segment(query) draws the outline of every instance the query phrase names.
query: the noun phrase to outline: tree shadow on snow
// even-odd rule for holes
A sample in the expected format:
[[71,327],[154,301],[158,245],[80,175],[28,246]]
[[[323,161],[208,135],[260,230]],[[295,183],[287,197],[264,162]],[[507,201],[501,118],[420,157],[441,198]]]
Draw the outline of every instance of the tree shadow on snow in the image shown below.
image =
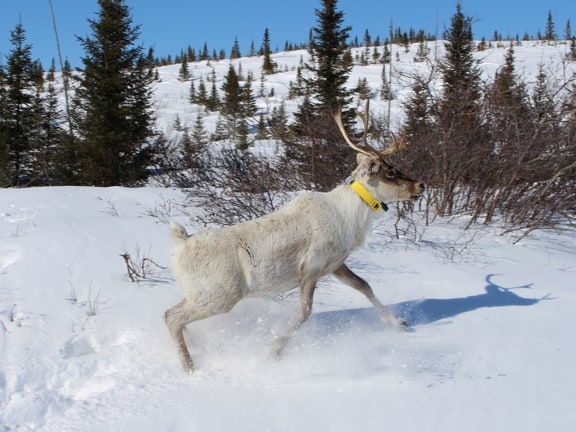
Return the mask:
[[[526,298],[517,294],[512,290],[527,289],[532,288],[532,283],[514,287],[503,287],[493,281],[495,274],[490,274],[485,277],[486,285],[483,293],[466,297],[443,299],[424,299],[408,301],[387,306],[397,315],[405,319],[409,326],[415,326],[433,323],[445,319],[452,318],[458,315],[484,308],[523,306],[533,306],[541,301],[550,299],[550,294],[540,298]],[[316,314],[315,319],[317,323],[326,324],[330,327],[346,327],[352,323],[374,327],[382,327],[382,324],[373,308],[360,308],[343,311],[335,311]]]

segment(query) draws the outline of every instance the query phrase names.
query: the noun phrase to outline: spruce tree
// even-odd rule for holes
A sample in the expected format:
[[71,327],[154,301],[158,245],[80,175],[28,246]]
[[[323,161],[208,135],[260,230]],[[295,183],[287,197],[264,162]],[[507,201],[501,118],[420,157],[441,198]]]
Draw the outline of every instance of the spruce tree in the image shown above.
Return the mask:
[[196,60],[196,53],[193,47],[189,46],[188,46],[186,55],[188,59],[189,62],[195,62]]
[[355,90],[358,95],[358,97],[362,100],[370,99],[371,97],[372,90],[369,85],[367,79],[364,77],[358,79],[357,85]]
[[390,64],[391,60],[391,56],[390,45],[388,40],[387,38],[384,44],[384,49],[382,57],[382,63],[386,64]]
[[178,80],[182,82],[185,82],[191,79],[192,76],[188,65],[188,59],[187,54],[183,54],[182,57],[180,69],[179,68]]
[[210,56],[209,57],[209,52],[207,43],[205,42],[202,49],[200,56],[200,60],[202,61],[206,61],[209,60]]
[[349,107],[351,100],[351,92],[346,86],[352,66],[347,44],[348,36],[351,28],[343,25],[344,13],[338,10],[336,0],[321,0],[322,8],[316,10],[317,24],[312,30],[309,46],[310,61],[306,66],[311,73],[311,77],[304,80],[306,87],[304,99],[294,116],[295,120],[292,130],[299,141],[287,141],[285,158],[290,165],[296,167],[306,186],[323,190],[330,189],[350,172],[352,152],[343,139],[332,117],[334,112],[341,111],[344,124],[349,129],[356,114]]
[[380,54],[377,46],[374,46],[372,50],[372,55],[371,64],[378,64],[378,63],[380,59]]
[[200,78],[196,100],[196,104],[202,105],[206,107],[208,103],[208,98],[207,91],[204,79]]
[[509,111],[516,116],[528,110],[528,98],[525,84],[521,82],[515,71],[515,59],[513,42],[511,43],[506,53],[504,66],[500,67],[495,76],[492,95],[498,105],[504,107]]
[[[305,93],[302,101],[300,105],[298,110],[294,114],[294,121],[290,126],[292,134],[299,137],[304,137],[311,134],[312,131],[311,126],[316,113],[315,108],[308,93]],[[289,151],[286,153],[289,154]]]
[[216,78],[216,72],[214,68],[212,68],[210,82],[211,80],[211,87],[210,94],[206,101],[205,106],[208,110],[214,112],[219,110],[220,104],[216,83],[217,79]]
[[[417,76],[411,88],[412,92],[403,105],[406,114],[406,118],[404,124],[404,132],[407,136],[411,144],[414,145],[420,137],[425,137],[433,127],[433,117],[430,85],[425,78],[421,76]],[[411,157],[415,156],[411,152]]]
[[199,112],[196,118],[192,132],[191,139],[195,147],[196,151],[201,150],[207,146],[209,142],[208,135],[204,127],[204,119],[203,115]]
[[193,80],[191,80],[189,89],[188,98],[188,99],[191,104],[195,104],[198,103],[198,102],[195,85]]
[[473,56],[474,46],[471,19],[463,13],[462,4],[458,2],[456,11],[451,20],[451,26],[444,34],[446,53],[440,67],[443,84],[443,93],[437,107],[433,108],[436,119],[435,140],[427,142],[429,153],[437,156],[437,178],[432,181],[438,182],[442,191],[442,196],[438,203],[437,211],[442,215],[451,215],[456,209],[456,190],[464,184],[477,184],[490,166],[486,163],[490,158],[492,153],[485,126],[482,121],[481,110],[480,70]]
[[251,57],[255,57],[257,55],[256,52],[254,41],[251,41],[249,52],[248,56]]
[[42,83],[42,69],[38,62],[33,61],[31,55],[32,46],[26,43],[26,33],[21,23],[17,24],[10,34],[10,41],[13,47],[8,56],[6,66],[0,67],[1,72],[0,83],[0,162],[0,185],[7,186],[16,186],[27,185],[37,177],[35,170],[34,150],[38,143],[39,129],[42,123],[38,121],[42,114],[42,99],[39,95],[39,88]]
[[236,37],[231,51],[230,58],[231,59],[236,59],[241,58],[241,54],[238,38]]
[[252,78],[249,73],[247,82],[243,85],[240,84],[239,74],[237,73],[232,64],[230,64],[229,69],[222,86],[223,98],[221,105],[221,111],[226,120],[228,132],[228,136],[236,140],[237,145],[241,149],[247,148],[249,144],[248,135],[249,130],[247,118],[255,115],[256,111],[256,107],[251,86]]
[[204,127],[204,120],[203,115],[199,112],[195,120],[191,134],[186,130],[183,134],[180,144],[182,149],[185,168],[194,168],[197,162],[196,159],[198,154],[208,145],[209,141],[208,135]]
[[366,48],[372,46],[372,39],[368,29],[366,29],[364,35],[364,45]]
[[544,64],[539,64],[535,82],[531,97],[532,106],[533,108],[534,122],[540,125],[546,125],[553,124],[552,120],[557,109],[554,102],[554,97],[551,93],[551,88],[548,75]]
[[146,177],[146,169],[150,164],[154,153],[150,143],[153,136],[152,93],[153,72],[143,48],[135,45],[140,35],[140,26],[133,26],[129,8],[124,0],[97,0],[100,8],[96,19],[88,20],[93,36],[78,39],[85,52],[83,73],[79,76],[75,99],[75,121],[81,144],[82,174],[80,180],[84,183],[104,186],[131,184]]
[[238,75],[235,70],[232,64],[230,64],[227,74],[222,85],[223,97],[221,104],[221,112],[226,125],[226,136],[233,139],[239,138],[237,134],[242,116],[242,91]]
[[249,126],[246,118],[242,116],[237,123],[235,133],[235,137],[236,145],[237,149],[242,151],[247,150],[252,143],[249,136]]
[[268,139],[267,121],[266,120],[264,116],[265,115],[261,113],[259,116],[258,121],[256,134],[255,139],[258,140],[264,140]]
[[264,74],[273,74],[275,71],[276,65],[271,59],[270,39],[269,32],[268,28],[266,28],[264,34],[261,52],[264,58],[263,61],[262,70]]
[[465,116],[476,110],[480,95],[480,71],[473,56],[474,45],[471,22],[471,18],[464,15],[461,3],[458,2],[456,12],[451,19],[451,26],[444,34],[446,55],[441,65],[441,70],[444,85],[442,109],[448,117],[456,119],[461,116]]
[[10,185],[11,176],[9,174],[8,168],[10,160],[10,150],[7,117],[8,112],[7,99],[6,75],[3,67],[0,64],[0,174],[0,187],[2,187]]
[[222,86],[222,90],[224,93],[224,98],[222,102],[222,114],[229,117],[236,117],[240,111],[241,107],[241,90],[238,76],[232,64],[230,64],[227,75],[225,77]]
[[[492,130],[496,127],[507,128],[503,131],[496,131],[493,135],[500,137],[501,142],[503,137],[507,136],[511,137],[508,141],[513,144],[510,146],[518,150],[517,143],[519,141],[529,142],[534,122],[534,116],[526,84],[521,77],[516,73],[514,47],[514,43],[511,43],[505,55],[505,61],[504,65],[500,67],[496,73],[489,97],[490,103],[490,107],[495,114],[493,119],[488,123]],[[519,136],[524,136],[523,139],[518,140]]]
[[549,11],[547,17],[546,24],[546,28],[544,38],[544,40],[549,41],[553,41],[557,40],[557,34],[556,36],[555,26],[552,15],[551,11]]
[[241,107],[242,110],[241,115],[242,117],[246,118],[255,116],[257,112],[257,108],[255,99],[253,93],[252,85],[253,81],[253,76],[251,72],[249,72],[246,79],[245,83],[241,86],[241,90],[240,97],[242,106]]
[[345,86],[349,77],[352,65],[345,62],[345,56],[347,49],[347,42],[351,28],[343,25],[345,15],[337,9],[337,0],[321,0],[322,8],[315,11],[317,19],[317,25],[312,29],[313,41],[310,45],[310,51],[315,63],[307,64],[307,68],[313,73],[313,77],[307,83],[316,100],[315,107],[319,115],[330,115],[334,110],[341,109],[346,110],[351,100],[350,93]]
[[382,84],[380,91],[380,99],[389,101],[393,99],[392,89],[391,89],[389,76],[386,72],[386,63],[383,63],[382,66],[381,78]]
[[570,43],[570,48],[568,54],[567,52],[567,57],[568,61],[576,61],[576,36],[575,36],[571,38]]
[[414,58],[415,63],[416,62],[425,62],[428,58],[428,56],[430,52],[430,48],[427,47],[425,39],[421,39],[418,46],[418,49]]
[[279,107],[274,107],[271,114],[270,121],[270,134],[273,139],[282,140],[287,139],[289,134],[288,123],[288,116],[286,111],[286,107],[284,102],[282,102]]
[[59,158],[63,150],[64,143],[67,138],[66,133],[62,127],[64,115],[60,108],[58,93],[52,82],[49,82],[45,92],[45,96],[43,101],[44,105],[42,112],[41,127],[42,131],[41,140],[38,147],[38,169],[42,172],[45,183],[52,184],[54,180],[59,183],[66,182],[66,178],[61,175],[60,164],[64,162]]
[[[494,81],[488,93],[486,108],[490,117],[488,124],[492,134],[498,140],[498,155],[514,158],[513,152],[518,152],[517,142],[529,142],[532,134],[533,115],[525,83],[516,75],[513,43],[506,52],[504,65],[499,68],[495,76]],[[510,154],[505,154],[508,149]]]

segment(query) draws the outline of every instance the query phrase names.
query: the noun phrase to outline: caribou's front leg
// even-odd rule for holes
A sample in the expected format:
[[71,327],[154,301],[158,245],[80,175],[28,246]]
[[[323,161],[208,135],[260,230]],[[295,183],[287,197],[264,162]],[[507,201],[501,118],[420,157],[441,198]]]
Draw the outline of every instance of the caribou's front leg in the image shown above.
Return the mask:
[[388,310],[376,297],[372,289],[368,283],[349,269],[344,263],[338,269],[333,272],[333,275],[342,282],[354,288],[366,296],[378,313],[380,317],[385,323],[393,325],[405,326],[407,325],[405,320],[397,316]]
[[312,281],[309,281],[303,284],[301,288],[300,305],[300,313],[287,332],[276,340],[274,351],[275,356],[279,358],[288,342],[292,336],[310,316],[312,312],[313,298],[316,285],[316,280]]

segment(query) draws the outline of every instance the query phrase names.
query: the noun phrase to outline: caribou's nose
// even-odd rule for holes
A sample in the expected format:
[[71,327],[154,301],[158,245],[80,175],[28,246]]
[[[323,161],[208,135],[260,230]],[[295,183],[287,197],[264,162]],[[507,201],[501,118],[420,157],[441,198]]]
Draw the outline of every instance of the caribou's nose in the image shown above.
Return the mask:
[[426,187],[425,184],[426,183],[420,182],[419,184],[419,188],[420,187],[422,191],[424,191]]

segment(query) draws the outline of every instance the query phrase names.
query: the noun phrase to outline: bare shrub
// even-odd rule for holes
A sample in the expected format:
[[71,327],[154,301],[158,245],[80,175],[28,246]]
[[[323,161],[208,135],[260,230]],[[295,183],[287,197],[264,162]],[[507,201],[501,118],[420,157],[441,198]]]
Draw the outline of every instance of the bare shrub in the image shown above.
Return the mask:
[[508,75],[504,74],[505,68],[482,89],[482,103],[475,114],[477,121],[468,123],[454,122],[434,110],[443,100],[433,92],[434,78],[414,77],[413,95],[406,104],[407,118],[403,131],[408,137],[409,151],[397,155],[396,159],[402,168],[417,174],[429,185],[424,204],[428,224],[436,217],[469,216],[468,228],[478,223],[488,224],[497,221],[504,224],[503,234],[516,233],[518,239],[536,229],[553,229],[573,225],[576,197],[573,192],[576,180],[576,76],[540,69],[536,83],[529,87],[514,75],[511,56],[507,59]]
[[188,203],[197,207],[200,211],[193,216],[196,222],[204,226],[213,224],[220,225],[230,225],[258,217],[276,210],[290,198],[294,185],[294,179],[287,175],[278,161],[273,157],[256,154],[249,150],[240,150],[236,148],[228,148],[223,150],[217,155],[212,156],[205,154],[196,159],[196,168],[191,174],[189,187]]
[[101,300],[100,298],[102,290],[101,288],[96,291],[93,291],[92,282],[89,283],[87,291],[87,296],[85,301],[79,302],[76,289],[71,281],[69,283],[71,288],[70,297],[66,299],[72,303],[72,304],[81,306],[86,308],[86,314],[88,317],[80,328],[82,330],[84,330],[89,318],[96,316],[100,312],[102,305],[106,303],[109,300]]
[[167,268],[158,264],[150,258],[141,253],[140,247],[136,247],[136,255],[134,259],[127,251],[119,255],[124,259],[128,276],[131,281],[137,283],[141,281],[147,280],[157,275],[158,270],[164,270]]
[[18,313],[17,310],[17,304],[13,304],[13,305],[10,309],[9,314],[9,318],[10,322],[16,322]]
[[99,312],[101,303],[100,299],[101,289],[99,289],[94,295],[92,292],[92,284],[90,284],[88,289],[87,308],[87,315],[90,317],[96,316]]
[[[286,136],[283,140],[285,151],[283,159],[283,167],[288,167],[287,174],[293,176],[306,189],[326,191],[331,189],[345,179],[354,163],[354,155],[343,139],[331,115],[317,115],[303,118],[299,127],[301,130],[293,136]],[[353,130],[349,132],[354,136]]]

